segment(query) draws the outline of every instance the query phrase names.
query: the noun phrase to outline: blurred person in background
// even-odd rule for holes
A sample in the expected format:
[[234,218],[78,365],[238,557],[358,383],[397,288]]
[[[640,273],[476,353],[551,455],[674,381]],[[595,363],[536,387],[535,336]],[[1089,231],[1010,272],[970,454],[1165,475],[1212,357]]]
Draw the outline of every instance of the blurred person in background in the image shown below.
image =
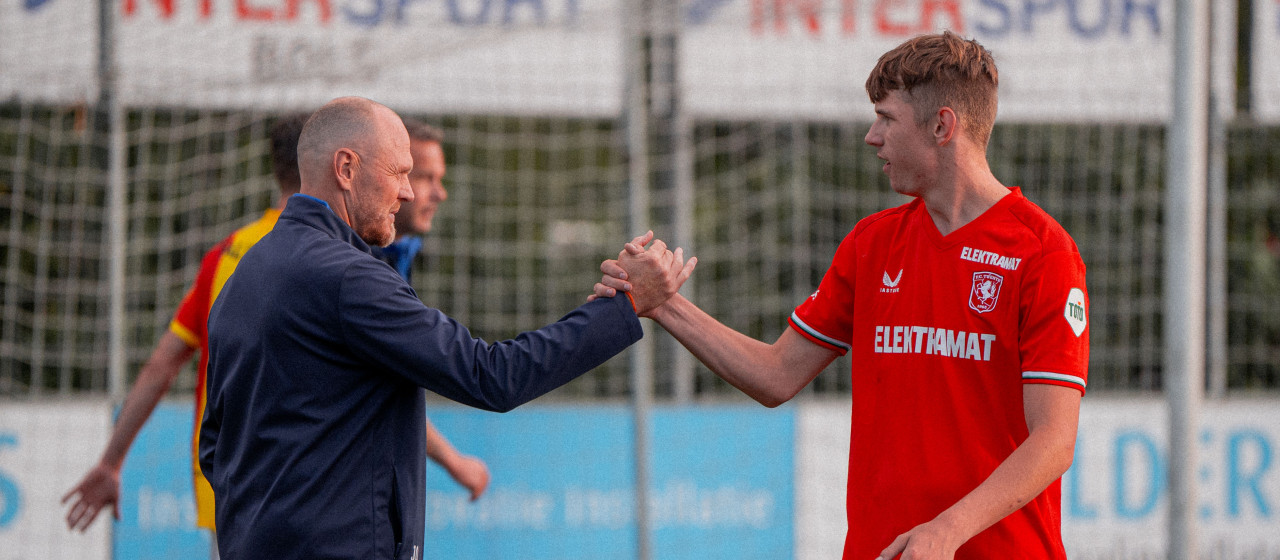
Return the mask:
[[[852,352],[852,419],[847,494],[846,560],[913,560],[1027,558],[1066,560],[1061,534],[1060,477],[1072,462],[1081,400],[1087,382],[1088,342],[1085,267],[1075,243],[1057,222],[1014,188],[1005,187],[991,172],[985,153],[996,115],[998,75],[992,55],[978,43],[947,32],[913,38],[883,55],[865,83],[877,116],[864,140],[876,149],[892,189],[915,200],[862,219],[840,245],[818,289],[793,311],[788,329],[771,345],[731,330],[678,294],[650,314],[714,373],[766,406],[774,407],[793,398],[838,356]],[[603,298],[628,287],[620,277],[641,249],[632,245],[601,267],[605,275],[593,293]]]
[[[125,458],[137,435],[184,366],[200,351],[196,372],[194,425],[198,426],[204,408],[206,371],[208,359],[207,316],[213,301],[247,249],[273,228],[289,196],[299,191],[300,185],[296,155],[297,138],[308,115],[299,113],[275,122],[270,131],[272,166],[278,193],[274,206],[265,210],[259,219],[231,233],[204,255],[194,283],[183,298],[166,332],[161,336],[120,409],[112,434],[99,461],[63,499],[63,504],[74,498],[67,516],[68,528],[83,531],[92,523],[101,509],[111,504],[114,518],[120,520],[120,474]],[[196,459],[196,440],[193,435],[192,446],[193,478],[197,511],[197,526],[214,530],[213,495]]]
[[438,206],[449,197],[443,182],[447,169],[443,147],[444,134],[439,129],[415,119],[403,118],[403,122],[409,135],[413,166],[409,176],[409,182],[414,194],[414,200],[402,202],[395,219],[396,239],[385,247],[371,246],[374,256],[392,266],[407,282],[411,283],[413,259],[422,249],[422,237],[431,230]]

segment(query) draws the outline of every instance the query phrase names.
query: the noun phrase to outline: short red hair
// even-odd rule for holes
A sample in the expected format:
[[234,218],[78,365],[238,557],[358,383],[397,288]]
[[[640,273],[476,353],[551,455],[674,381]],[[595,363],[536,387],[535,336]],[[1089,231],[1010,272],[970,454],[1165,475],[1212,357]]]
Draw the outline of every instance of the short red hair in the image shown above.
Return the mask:
[[981,146],[986,146],[993,129],[997,108],[998,73],[992,54],[975,40],[967,40],[949,30],[941,33],[917,36],[882,55],[866,81],[866,89],[873,104],[882,101],[894,90],[902,90],[910,99],[918,117],[923,120],[943,107],[949,107],[955,111],[968,135]]

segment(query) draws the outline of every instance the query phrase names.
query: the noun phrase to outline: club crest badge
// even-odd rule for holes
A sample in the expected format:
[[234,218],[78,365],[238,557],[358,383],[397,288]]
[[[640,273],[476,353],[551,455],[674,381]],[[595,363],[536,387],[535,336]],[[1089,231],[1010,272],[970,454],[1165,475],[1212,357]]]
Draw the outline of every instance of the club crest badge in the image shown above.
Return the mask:
[[969,307],[979,313],[985,313],[994,310],[997,304],[1000,291],[1004,278],[998,274],[990,272],[974,272],[969,301]]

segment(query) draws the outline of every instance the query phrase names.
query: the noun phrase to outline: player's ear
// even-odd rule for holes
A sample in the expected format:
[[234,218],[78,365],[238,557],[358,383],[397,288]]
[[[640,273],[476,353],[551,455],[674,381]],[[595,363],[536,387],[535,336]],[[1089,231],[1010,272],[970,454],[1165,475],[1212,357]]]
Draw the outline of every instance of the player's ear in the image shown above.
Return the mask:
[[342,190],[347,191],[352,189],[359,161],[358,156],[354,151],[347,148],[341,148],[334,152],[332,162],[333,172],[336,179],[337,183]]
[[935,113],[934,122],[933,133],[936,145],[941,146],[945,145],[950,142],[956,133],[959,125],[958,117],[953,109],[944,105]]

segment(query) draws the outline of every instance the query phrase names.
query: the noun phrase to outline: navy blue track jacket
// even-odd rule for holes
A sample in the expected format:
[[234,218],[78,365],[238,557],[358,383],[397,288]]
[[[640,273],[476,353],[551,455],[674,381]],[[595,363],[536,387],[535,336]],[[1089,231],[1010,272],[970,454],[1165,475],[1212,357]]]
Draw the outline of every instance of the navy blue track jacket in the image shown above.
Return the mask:
[[215,492],[218,547],[223,559],[421,559],[424,527],[425,423],[423,387],[465,405],[503,412],[551,391],[604,362],[643,336],[640,324],[627,298],[596,299],[544,328],[493,344],[472,337],[466,327],[424,304],[393,269],[371,256],[369,247],[320,200],[298,194],[291,198],[273,230],[246,253],[214,304],[209,321],[208,401],[199,436],[199,461]]

